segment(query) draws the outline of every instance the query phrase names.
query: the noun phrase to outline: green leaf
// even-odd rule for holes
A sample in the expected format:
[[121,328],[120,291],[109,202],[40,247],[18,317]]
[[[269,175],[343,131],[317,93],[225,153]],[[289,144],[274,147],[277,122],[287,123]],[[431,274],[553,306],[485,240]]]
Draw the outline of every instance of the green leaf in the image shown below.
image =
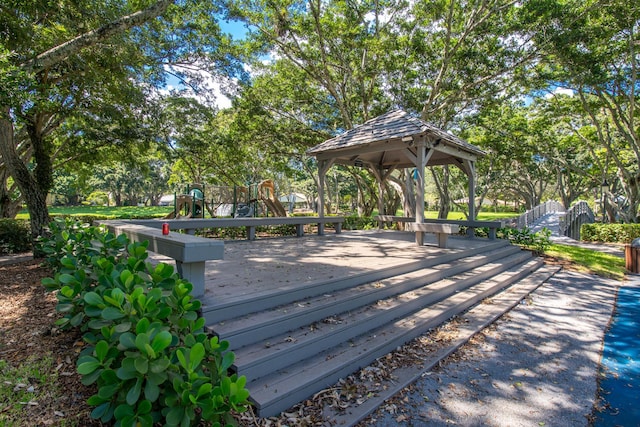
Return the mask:
[[115,332],[119,333],[123,333],[129,331],[131,328],[131,322],[124,322],[117,324],[115,327]]
[[111,402],[105,402],[94,409],[91,413],[91,417],[94,419],[100,419],[103,423],[108,421],[113,417],[110,413],[111,407]]
[[109,400],[107,399],[100,398],[97,394],[92,396],[87,400],[87,404],[88,404],[91,406],[96,406],[101,404]]
[[80,312],[76,314],[69,320],[69,324],[74,327],[75,327],[79,326],[82,322],[85,316],[83,312]]
[[86,305],[84,309],[85,314],[89,317],[96,317],[101,316],[102,312],[102,311],[104,307],[90,305]]
[[156,335],[153,339],[151,345],[151,346],[156,354],[162,351],[170,345],[172,341],[173,337],[171,333],[167,331],[162,331]]
[[102,340],[96,344],[95,349],[97,359],[101,362],[103,362],[107,355],[109,349],[109,345],[106,341]]
[[221,369],[224,371],[228,370],[233,364],[235,359],[235,354],[232,352],[228,352],[224,354],[223,359],[221,365]]
[[67,297],[68,298],[73,298],[76,294],[73,288],[70,287],[65,285],[61,288],[60,289],[59,293],[63,296]]
[[194,371],[201,363],[205,355],[205,349],[202,343],[197,342],[191,349],[189,357],[190,359],[190,365],[191,371]]
[[102,297],[95,292],[87,292],[84,296],[84,301],[88,304],[98,306],[98,305],[102,305],[104,302],[102,298]]
[[181,365],[185,370],[189,370],[189,366],[188,365],[184,354],[183,349],[179,349],[176,351],[176,355]]
[[136,333],[138,334],[145,333],[147,332],[149,328],[150,322],[147,318],[143,318],[139,320],[136,326]]
[[60,286],[58,286],[58,282],[52,278],[48,277],[45,278],[41,280],[41,284],[47,288],[48,289],[56,289]]
[[77,368],[77,372],[82,375],[86,375],[91,373],[100,368],[102,365],[97,359],[93,358],[90,358],[94,360],[88,360],[84,362],[78,364]]
[[82,385],[91,385],[96,382],[99,378],[101,378],[105,371],[104,369],[96,369],[95,371],[89,374],[82,376],[81,381]]
[[127,380],[132,379],[137,377],[138,375],[137,371],[135,367],[135,359],[130,357],[126,357],[128,358],[123,359],[122,363],[120,367],[117,371],[117,376],[122,380]]
[[149,400],[151,402],[155,402],[158,398],[160,394],[160,388],[155,384],[150,381],[146,381],[144,391],[145,398]]
[[130,405],[134,405],[138,400],[140,396],[142,388],[142,378],[137,378],[136,382],[132,388],[129,391],[126,396],[126,402]]
[[[127,404],[120,404],[115,410],[114,414],[116,419],[120,420],[126,417],[130,417],[135,415],[134,409],[130,406]],[[134,404],[129,404],[132,405]]]
[[75,284],[79,283],[75,277],[69,274],[62,274],[58,276],[58,280],[60,283],[67,284]]
[[137,349],[138,349],[142,352],[146,352],[145,346],[149,344],[149,336],[145,333],[138,333],[138,334],[135,339],[135,344]]
[[125,317],[125,314],[123,313],[118,309],[114,307],[106,307],[102,312],[102,317],[107,320],[116,320]]
[[102,399],[106,400],[110,400],[113,396],[120,388],[120,382],[113,384],[105,384],[100,386],[98,390],[98,396]]
[[112,321],[101,318],[97,318],[92,320],[87,324],[89,328],[96,330],[99,330],[103,328],[103,327],[107,327],[111,325]]
[[150,359],[154,359],[156,358],[156,354],[152,347],[148,344],[145,344],[144,348],[144,352]]
[[169,367],[171,363],[169,359],[165,358],[160,358],[150,362],[150,371],[154,373],[158,373],[166,371],[168,367]]
[[119,341],[121,346],[125,349],[131,349],[136,348],[136,344],[135,341],[136,337],[133,333],[129,332],[126,332],[121,335],[120,336]]
[[185,411],[183,407],[178,406],[170,409],[166,417],[167,425],[172,426],[176,426],[180,425],[185,414]]
[[148,400],[144,400],[140,402],[139,401],[138,407],[136,412],[140,415],[150,413],[152,408],[152,403]]
[[211,392],[212,388],[213,387],[211,383],[204,383],[206,384],[202,384],[198,390],[197,395],[196,397],[199,398],[208,394]]
[[148,359],[144,357],[136,357],[135,360],[134,365],[138,373],[145,375],[148,371],[149,366]]

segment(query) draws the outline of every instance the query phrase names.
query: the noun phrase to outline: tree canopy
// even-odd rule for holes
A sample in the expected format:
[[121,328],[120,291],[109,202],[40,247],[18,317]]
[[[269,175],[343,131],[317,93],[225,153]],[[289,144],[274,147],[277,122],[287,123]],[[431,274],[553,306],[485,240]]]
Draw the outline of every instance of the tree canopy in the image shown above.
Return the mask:
[[[314,163],[305,156],[307,148],[393,108],[402,108],[435,125],[457,133],[491,153],[478,163],[478,199],[510,199],[529,207],[553,196],[567,204],[595,197],[602,181],[611,182],[609,218],[636,222],[640,201],[640,154],[637,97],[640,86],[637,80],[640,6],[626,1],[486,0],[415,2],[404,1],[232,0],[228,2],[172,1],[126,1],[95,4],[14,0],[0,6],[0,156],[0,210],[4,216],[15,213],[16,194],[23,196],[32,214],[32,229],[36,235],[46,223],[45,198],[58,178],[61,188],[82,188],[89,181],[65,179],[71,164],[74,171],[111,169],[115,175],[123,163],[149,185],[137,187],[137,200],[153,200],[173,182],[189,181],[229,186],[273,178],[287,191],[298,182],[311,198],[318,184]],[[341,168],[327,187],[333,201],[348,193],[354,209],[365,214],[378,205],[375,183],[361,168]],[[434,169],[430,188],[437,193],[442,216],[466,192],[456,170]],[[395,171],[387,183],[384,203],[393,210],[401,207],[410,215],[415,184],[410,171]],[[244,40],[234,42],[219,30],[223,19],[241,20],[248,27]],[[214,78],[233,101],[231,109],[219,110],[209,89]],[[182,82],[170,94],[165,89],[169,78]],[[93,181],[94,189],[119,193]]]

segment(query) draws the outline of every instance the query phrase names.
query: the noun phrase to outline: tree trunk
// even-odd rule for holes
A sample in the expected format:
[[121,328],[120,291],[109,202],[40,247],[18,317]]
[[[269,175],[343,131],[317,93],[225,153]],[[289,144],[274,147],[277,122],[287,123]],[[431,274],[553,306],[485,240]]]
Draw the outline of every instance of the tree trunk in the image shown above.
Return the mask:
[[[437,174],[435,168],[431,168],[432,175],[436,184],[438,191],[440,199],[438,215],[438,219],[446,219],[450,210],[451,200],[450,194],[448,190],[449,186],[449,181],[450,175],[449,170],[447,166],[443,166],[441,170],[442,170],[442,175],[440,178]],[[416,210],[421,207],[416,206]]]
[[22,199],[13,200],[11,196],[13,192],[11,188],[7,186],[8,182],[9,174],[5,167],[0,170],[0,218],[8,218],[13,219],[21,209]]
[[[49,216],[46,201],[46,197],[48,188],[41,188],[40,184],[25,164],[17,153],[14,138],[14,131],[13,124],[9,116],[9,107],[2,107],[0,114],[0,152],[7,168],[10,171],[24,198],[28,208],[30,216],[30,222],[33,244],[41,236],[49,221]],[[47,169],[47,164],[42,165],[36,165],[34,172],[37,174],[42,171],[41,166]],[[37,251],[34,244],[34,257],[41,255]],[[34,147],[37,152],[38,148]]]

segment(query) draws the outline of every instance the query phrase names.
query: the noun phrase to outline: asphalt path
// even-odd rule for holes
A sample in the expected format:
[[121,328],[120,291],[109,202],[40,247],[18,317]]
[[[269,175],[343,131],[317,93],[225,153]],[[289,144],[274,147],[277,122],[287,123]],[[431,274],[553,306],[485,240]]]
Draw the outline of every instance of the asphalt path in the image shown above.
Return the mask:
[[597,393],[598,375],[604,335],[611,316],[619,282],[574,272],[564,271],[558,273],[515,308],[482,333],[481,338],[466,346],[438,369],[424,376],[405,392],[400,405],[388,405],[381,409],[373,426],[588,426]]

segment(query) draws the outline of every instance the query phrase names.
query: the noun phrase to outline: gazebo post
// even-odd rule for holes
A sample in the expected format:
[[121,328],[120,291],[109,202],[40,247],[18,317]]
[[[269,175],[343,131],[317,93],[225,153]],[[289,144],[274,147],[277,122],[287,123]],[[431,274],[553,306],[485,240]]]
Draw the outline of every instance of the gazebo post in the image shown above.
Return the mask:
[[[475,161],[465,160],[463,162],[463,169],[468,177],[468,196],[469,220],[474,221],[476,216],[475,209],[475,182],[476,178],[475,167]],[[467,237],[475,237],[474,228],[469,227],[467,230]]]
[[[416,160],[417,178],[416,211],[416,223],[424,223],[424,176],[426,165],[426,142],[424,137],[420,137],[416,142],[416,152],[417,156]],[[416,231],[416,244],[420,246],[424,245],[424,233],[421,231]]]

